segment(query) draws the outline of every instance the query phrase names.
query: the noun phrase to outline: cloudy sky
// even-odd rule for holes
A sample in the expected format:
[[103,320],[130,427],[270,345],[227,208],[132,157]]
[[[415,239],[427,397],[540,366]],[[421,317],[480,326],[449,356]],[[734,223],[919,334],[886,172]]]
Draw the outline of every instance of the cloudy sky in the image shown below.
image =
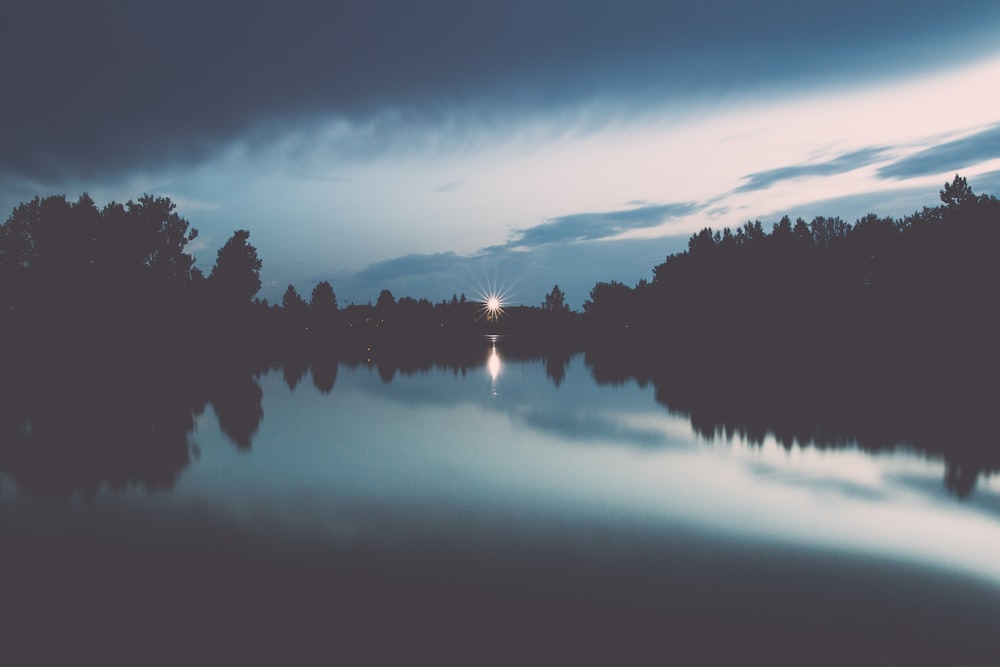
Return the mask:
[[960,171],[977,191],[1000,194],[1000,6],[995,0],[909,1],[702,0],[698,2],[561,0],[430,0],[220,1],[12,0],[0,7],[0,212],[36,195],[90,193],[99,203],[136,198],[146,192],[167,195],[202,234],[192,251],[208,270],[220,245],[238,228],[248,229],[264,263],[262,295],[274,301],[290,282],[307,294],[318,280],[331,280],[341,303],[374,301],[380,289],[436,300],[497,285],[517,303],[538,303],[556,282],[577,308],[598,279],[635,283],[699,229],[794,216],[839,215],[850,222],[869,211],[898,216],[937,202],[937,190]]

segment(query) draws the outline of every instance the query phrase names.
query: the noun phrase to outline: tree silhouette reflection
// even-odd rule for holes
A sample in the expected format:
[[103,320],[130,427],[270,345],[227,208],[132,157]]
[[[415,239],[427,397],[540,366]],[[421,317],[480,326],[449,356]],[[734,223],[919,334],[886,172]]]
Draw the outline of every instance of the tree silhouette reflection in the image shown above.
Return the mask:
[[[65,499],[75,495],[92,496],[104,486],[115,491],[133,486],[149,490],[170,489],[197,454],[190,439],[197,417],[211,404],[222,432],[240,450],[249,450],[263,419],[263,391],[255,377],[269,365],[235,360],[170,357],[128,365],[101,365],[101,355],[83,362],[78,355],[52,356],[45,364],[7,361],[0,380],[0,472],[7,473],[26,495]],[[707,440],[738,438],[754,446],[772,438],[784,447],[842,448],[857,447],[866,451],[886,451],[904,445],[945,461],[945,488],[962,499],[973,495],[979,475],[1000,471],[1000,456],[990,444],[991,414],[986,405],[949,402],[941,395],[915,395],[903,384],[862,385],[851,374],[803,368],[780,372],[764,360],[743,359],[726,369],[715,365],[710,373],[697,355],[642,356],[642,346],[614,344],[588,347],[584,360],[597,384],[620,384],[629,380],[653,389],[656,400],[671,412],[688,418],[695,432]],[[557,389],[564,382],[571,357],[578,351],[554,341],[539,341],[530,337],[504,336],[468,339],[448,346],[410,342],[401,347],[385,342],[353,348],[298,349],[268,363],[279,368],[288,387],[294,391],[308,370],[317,391],[331,393],[341,364],[373,366],[382,382],[436,368],[463,375],[487,371],[495,390],[503,363],[533,361],[544,364],[546,376]]]
[[263,417],[262,399],[263,391],[254,378],[252,370],[241,370],[219,376],[215,383],[210,401],[217,414],[220,428],[239,449],[249,449],[254,435],[258,429]]
[[177,383],[177,378],[161,377],[143,382],[133,370],[112,372],[78,366],[59,369],[34,368],[27,374],[6,375],[0,383],[0,470],[10,475],[23,494],[62,500],[77,495],[93,497],[103,485],[117,492],[132,485],[151,490],[170,489],[191,460],[192,451],[188,438],[203,404],[195,393]]
[[338,373],[339,365],[339,361],[335,356],[327,354],[328,355],[322,355],[312,361],[310,365],[310,370],[315,388],[324,394],[330,393],[333,389],[335,385]]
[[[909,384],[906,376],[890,381],[864,383],[852,367],[837,368],[832,362],[819,367],[804,362],[792,369],[771,363],[768,358],[735,358],[721,352],[709,363],[695,354],[680,352],[643,356],[642,346],[616,345],[588,348],[585,360],[598,384],[619,384],[630,379],[642,385],[652,383],[657,401],[675,414],[689,419],[695,432],[707,440],[738,438],[754,446],[772,438],[785,448],[804,447],[827,449],[855,447],[872,452],[888,451],[905,446],[946,462],[944,485],[959,498],[970,497],[980,474],[1000,471],[1000,453],[994,445],[994,419],[984,397],[971,401],[967,395],[955,396],[947,391],[955,384],[942,377],[938,392],[927,392],[925,384]],[[732,364],[721,363],[720,358],[732,358]]]
[[78,358],[72,362],[25,360],[5,366],[0,382],[0,471],[10,476],[22,494],[63,501],[78,496],[90,499],[104,487],[116,493],[134,486],[149,491],[170,490],[198,453],[191,435],[206,404],[214,406],[222,430],[238,448],[248,449],[262,418],[262,392],[250,369],[231,365],[212,368],[174,358],[123,365],[101,364],[101,354],[92,359]]
[[556,388],[560,387],[565,377],[570,358],[568,353],[558,354],[560,353],[554,353],[544,358],[546,375]]
[[387,384],[391,383],[396,374],[397,369],[396,366],[390,363],[381,362],[377,364],[377,371],[382,382]]
[[945,480],[946,487],[953,493],[960,498],[969,498],[974,490],[979,476],[984,471],[981,467],[975,464],[967,464],[957,460],[946,459]]
[[282,370],[284,380],[290,391],[294,391],[298,384],[304,377],[309,367],[309,362],[304,355],[298,354],[292,354],[285,357]]

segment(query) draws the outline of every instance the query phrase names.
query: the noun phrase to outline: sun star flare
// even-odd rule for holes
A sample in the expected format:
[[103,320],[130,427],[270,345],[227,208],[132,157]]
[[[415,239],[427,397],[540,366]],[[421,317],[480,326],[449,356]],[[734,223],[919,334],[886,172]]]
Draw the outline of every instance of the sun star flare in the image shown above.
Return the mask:
[[504,313],[504,297],[503,293],[496,290],[491,290],[480,295],[481,305],[481,314],[485,316],[488,321],[494,321],[500,318]]

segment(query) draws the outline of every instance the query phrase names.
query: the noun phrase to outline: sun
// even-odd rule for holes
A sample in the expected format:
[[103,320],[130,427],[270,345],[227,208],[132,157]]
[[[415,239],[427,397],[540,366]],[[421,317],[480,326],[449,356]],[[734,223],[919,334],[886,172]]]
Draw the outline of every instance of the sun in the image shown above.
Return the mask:
[[508,294],[508,289],[495,283],[487,283],[485,286],[481,284],[476,293],[478,298],[477,301],[479,305],[477,319],[484,319],[489,322],[495,322],[506,315],[506,311],[509,301]]
[[502,295],[496,291],[492,291],[482,295],[482,306],[481,311],[486,317],[488,321],[494,321],[504,314],[504,307]]

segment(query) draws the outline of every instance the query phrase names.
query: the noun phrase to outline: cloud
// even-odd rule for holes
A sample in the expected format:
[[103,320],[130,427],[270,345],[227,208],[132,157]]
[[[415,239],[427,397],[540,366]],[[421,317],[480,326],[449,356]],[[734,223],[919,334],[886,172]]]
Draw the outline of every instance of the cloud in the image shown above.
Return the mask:
[[747,192],[767,189],[777,182],[813,176],[830,176],[849,172],[878,162],[888,150],[883,147],[871,147],[841,155],[827,162],[787,166],[754,173],[743,177],[747,182],[736,188],[735,192]]
[[427,254],[410,254],[374,263],[368,266],[356,274],[359,280],[373,284],[392,283],[402,278],[416,276],[432,277],[438,275],[449,276],[462,273],[471,262],[475,261],[474,257],[461,256],[453,252]]
[[636,104],[730,90],[759,91],[762,84],[794,85],[832,79],[846,81],[875,72],[919,69],[933,60],[943,66],[993,49],[1000,11],[992,0],[969,0],[960,11],[943,12],[933,0],[843,0],[837,4],[785,0],[748,3],[735,0],[707,0],[698,3],[592,0],[511,0],[501,3],[470,3],[465,0],[290,2],[205,3],[200,0],[112,0],[96,5],[69,0],[13,0],[4,5],[4,25],[10,27],[0,42],[0,86],[14,103],[0,105],[0,127],[17,129],[0,135],[0,171],[48,181],[68,175],[92,178],[155,165],[197,163],[257,128],[273,121],[294,125],[333,115],[357,122],[394,108],[445,119],[456,106],[518,117],[542,108],[566,108],[597,95],[633,98]]
[[552,243],[606,239],[619,235],[626,231],[659,226],[669,219],[683,217],[700,211],[705,206],[692,202],[684,202],[658,205],[650,205],[615,211],[571,214],[554,218],[542,224],[518,231],[507,245],[513,247],[529,247]]
[[898,160],[879,169],[877,174],[883,179],[901,179],[960,171],[985,161],[1000,158],[1000,123],[987,129],[966,137],[932,146],[908,157]]

